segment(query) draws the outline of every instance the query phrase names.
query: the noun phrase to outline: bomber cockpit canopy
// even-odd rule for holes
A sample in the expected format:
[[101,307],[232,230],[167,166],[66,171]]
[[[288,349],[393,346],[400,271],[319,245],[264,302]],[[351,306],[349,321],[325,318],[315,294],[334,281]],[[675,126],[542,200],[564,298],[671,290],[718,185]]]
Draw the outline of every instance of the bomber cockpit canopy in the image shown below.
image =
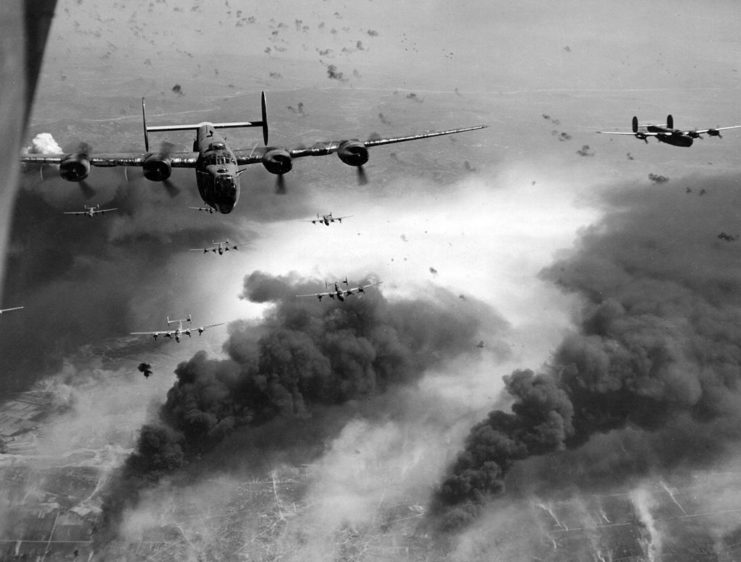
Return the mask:
[[224,150],[226,147],[224,142],[219,141],[217,142],[211,143],[209,146],[209,150]]
[[231,156],[228,152],[216,152],[218,153],[207,154],[204,159],[205,165],[217,165],[221,166],[226,165],[231,163],[236,165],[236,162]]

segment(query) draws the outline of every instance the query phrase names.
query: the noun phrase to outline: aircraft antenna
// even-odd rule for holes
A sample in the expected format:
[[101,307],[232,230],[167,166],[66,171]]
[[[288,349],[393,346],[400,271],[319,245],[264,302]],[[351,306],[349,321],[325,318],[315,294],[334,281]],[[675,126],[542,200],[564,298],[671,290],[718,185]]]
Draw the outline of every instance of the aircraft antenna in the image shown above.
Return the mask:
[[145,151],[149,153],[149,144],[147,126],[146,122],[145,105],[145,99],[146,98],[142,97],[142,109],[143,129],[144,135]]
[[269,131],[268,126],[267,115],[266,100],[265,93],[266,92],[262,91],[261,96],[261,112],[263,135],[264,143],[267,147],[268,143],[268,135]]

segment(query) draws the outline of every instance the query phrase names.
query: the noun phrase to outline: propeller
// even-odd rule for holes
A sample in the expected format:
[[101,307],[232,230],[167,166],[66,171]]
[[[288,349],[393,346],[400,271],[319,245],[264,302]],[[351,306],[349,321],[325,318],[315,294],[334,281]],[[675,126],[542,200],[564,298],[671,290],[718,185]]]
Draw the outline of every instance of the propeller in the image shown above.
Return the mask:
[[[83,195],[86,200],[91,198],[95,196],[96,192],[94,188],[84,179],[77,182]],[[88,142],[82,141],[78,144],[77,153],[87,158],[92,151],[92,147]]]
[[367,184],[368,183],[368,179],[367,175],[363,166],[357,166],[357,177],[358,185],[362,186]]
[[96,193],[95,189],[85,180],[80,180],[82,181],[77,182],[79,186],[84,198],[88,200],[94,197]]
[[168,178],[168,179],[162,181],[162,183],[169,196],[172,198],[176,197],[182,190],[178,187]]
[[[170,197],[175,197],[180,194],[181,190],[169,177],[160,181],[160,182]],[[172,153],[175,146],[173,143],[167,141],[163,141],[160,146],[160,150],[158,152],[165,160],[169,158]],[[131,179],[128,174],[128,168],[124,166],[124,178],[127,183],[131,181]],[[141,177],[145,177],[143,168],[142,170]]]
[[285,181],[284,174],[278,174],[276,180],[276,185],[275,190],[276,194],[282,195],[286,194],[286,186]]
[[[167,178],[161,182],[170,197],[173,198],[180,194],[181,189],[174,184],[170,179],[171,178]],[[173,143],[166,141],[162,141],[160,148],[160,152],[165,159],[169,158],[172,153],[175,146]]]

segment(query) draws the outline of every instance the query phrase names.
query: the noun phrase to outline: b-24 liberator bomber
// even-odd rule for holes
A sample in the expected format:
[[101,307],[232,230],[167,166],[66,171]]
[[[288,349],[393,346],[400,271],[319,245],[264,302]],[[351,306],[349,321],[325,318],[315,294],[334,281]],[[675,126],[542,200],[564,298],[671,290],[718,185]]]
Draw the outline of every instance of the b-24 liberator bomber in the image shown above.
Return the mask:
[[192,207],[192,206],[188,208],[199,212],[204,212],[208,214],[212,214],[216,212],[214,208],[210,207]]
[[189,324],[193,321],[189,313],[186,318],[169,320],[169,315],[166,319],[168,327],[174,324],[178,324],[176,328],[167,330],[153,331],[131,332],[130,335],[151,335],[155,341],[161,336],[173,339],[179,343],[182,336],[186,336],[191,337],[193,332],[197,332],[200,336],[207,329],[222,325],[225,323],[218,323],[201,326],[196,328],[184,327],[184,322]]
[[[334,288],[327,291],[307,294],[297,295],[297,298],[310,297],[316,297],[320,302],[324,297],[328,297],[331,299],[336,299],[339,301],[344,302],[346,297],[359,294],[364,293],[367,288],[381,284],[381,281],[378,281],[354,287],[351,288],[346,276],[345,280],[333,282]],[[325,288],[329,289],[331,283],[325,282]],[[345,285],[344,290],[340,285]]]
[[[355,139],[319,142],[309,147],[288,148],[268,145],[268,123],[265,95],[263,91],[261,98],[261,120],[253,121],[147,126],[145,104],[142,98],[142,113],[145,153],[96,154],[84,143],[77,152],[65,154],[23,154],[20,160],[25,163],[58,165],[61,178],[83,184],[92,167],[142,167],[144,178],[168,186],[172,168],[194,168],[200,197],[207,205],[221,213],[230,213],[237,203],[240,193],[239,176],[252,164],[262,164],[269,173],[277,175],[277,191],[284,191],[283,175],[292,170],[294,159],[310,156],[322,156],[336,153],[343,163],[356,168],[360,182],[365,180],[364,166],[369,158],[368,149],[373,147],[477,130],[487,127],[483,125],[387,138],[373,138],[363,141]],[[221,128],[261,127],[265,146],[248,149],[232,149],[220,133]],[[170,143],[163,143],[159,150],[150,150],[149,133],[194,130],[196,133],[191,152],[174,152]]]
[[343,219],[349,218],[353,215],[342,216],[336,217],[331,212],[327,214],[321,214],[317,213],[316,218],[312,219],[306,219],[305,222],[310,222],[313,224],[323,224],[328,227],[331,223],[337,222],[342,223]]
[[238,245],[231,242],[228,239],[224,241],[212,241],[212,246],[210,247],[190,249],[190,251],[193,251],[205,253],[212,252],[221,255],[231,250],[238,250]]
[[69,215],[88,216],[90,219],[99,214],[103,214],[117,210],[117,208],[100,209],[100,204],[93,206],[83,205],[85,211],[65,211],[64,214]]
[[666,116],[666,124],[649,124],[641,125],[635,115],[632,119],[632,132],[606,131],[597,131],[601,134],[626,135],[630,135],[647,143],[649,137],[655,138],[660,142],[675,146],[684,147],[690,147],[695,139],[703,139],[703,135],[722,138],[721,131],[730,129],[741,128],[741,125],[702,129],[684,130],[674,128],[674,122],[672,114]]

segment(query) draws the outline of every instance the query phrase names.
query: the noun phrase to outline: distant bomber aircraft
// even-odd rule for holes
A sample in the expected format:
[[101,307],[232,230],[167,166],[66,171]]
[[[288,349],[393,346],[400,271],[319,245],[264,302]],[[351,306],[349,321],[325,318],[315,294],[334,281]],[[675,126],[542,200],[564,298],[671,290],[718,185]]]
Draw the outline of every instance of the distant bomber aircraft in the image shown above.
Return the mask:
[[[284,190],[283,175],[291,170],[293,159],[308,156],[320,156],[336,153],[343,163],[357,168],[359,181],[365,181],[363,166],[369,159],[368,149],[372,147],[482,129],[484,125],[391,138],[374,138],[364,141],[354,139],[348,140],[319,142],[307,148],[268,147],[268,127],[265,95],[263,91],[261,98],[262,117],[260,121],[253,121],[217,123],[203,122],[198,124],[147,126],[144,99],[142,99],[142,110],[145,153],[92,154],[84,144],[78,152],[66,154],[23,154],[21,162],[58,165],[62,179],[74,182],[83,182],[88,175],[92,166],[104,167],[125,166],[142,167],[144,176],[150,181],[161,182],[167,187],[172,168],[194,168],[200,196],[207,205],[222,213],[231,213],[239,197],[239,175],[247,169],[242,166],[261,163],[267,171],[278,176],[277,187],[280,192]],[[227,144],[225,138],[218,133],[219,128],[262,127],[265,146],[233,151]],[[169,143],[163,143],[159,151],[150,151],[149,132],[177,131],[196,130],[192,152],[171,152]]]
[[720,131],[725,130],[739,128],[741,125],[696,130],[683,130],[675,129],[672,115],[668,115],[664,125],[654,124],[639,125],[638,119],[635,115],[632,120],[632,132],[597,131],[602,134],[631,135],[648,143],[648,137],[655,137],[658,141],[675,146],[686,147],[690,147],[693,143],[693,139],[702,139],[704,134],[717,137],[722,138]]
[[70,211],[64,212],[64,214],[71,215],[85,215],[91,218],[98,214],[104,214],[108,212],[115,211],[118,209],[116,208],[104,209],[100,209],[100,204],[94,206],[84,205],[84,211]]
[[[334,289],[329,291],[309,294],[297,295],[298,298],[307,297],[316,297],[320,302],[325,295],[331,299],[336,299],[342,302],[348,296],[365,292],[365,289],[380,284],[380,281],[367,284],[356,287],[350,288],[347,278],[342,281],[334,281]],[[325,283],[325,287],[329,289],[329,283]],[[347,287],[343,289],[339,286],[343,284]]]
[[172,338],[179,343],[182,336],[186,335],[190,338],[193,331],[197,331],[200,336],[206,329],[222,325],[224,323],[219,323],[203,326],[193,329],[189,327],[185,328],[183,326],[184,322],[192,322],[191,316],[189,313],[186,318],[171,320],[167,316],[167,321],[168,327],[173,324],[178,324],[177,328],[172,330],[137,332],[132,332],[131,335],[152,335],[155,342],[160,335],[167,338]]
[[0,309],[0,315],[4,314],[3,313],[12,311],[19,310],[24,308],[24,306],[18,306],[20,307],[15,307],[3,309]]
[[212,241],[212,247],[193,249],[189,251],[194,251],[206,253],[210,252],[217,253],[221,255],[231,250],[238,250],[238,245],[230,242],[228,239],[223,242]]
[[333,217],[331,212],[324,215],[317,214],[315,219],[307,219],[306,222],[310,222],[313,224],[323,224],[327,226],[335,221],[341,223],[343,219],[352,217],[351,215],[347,216]]
[[204,212],[210,214],[212,214],[216,212],[212,207],[189,207],[190,209],[195,210],[200,212]]

